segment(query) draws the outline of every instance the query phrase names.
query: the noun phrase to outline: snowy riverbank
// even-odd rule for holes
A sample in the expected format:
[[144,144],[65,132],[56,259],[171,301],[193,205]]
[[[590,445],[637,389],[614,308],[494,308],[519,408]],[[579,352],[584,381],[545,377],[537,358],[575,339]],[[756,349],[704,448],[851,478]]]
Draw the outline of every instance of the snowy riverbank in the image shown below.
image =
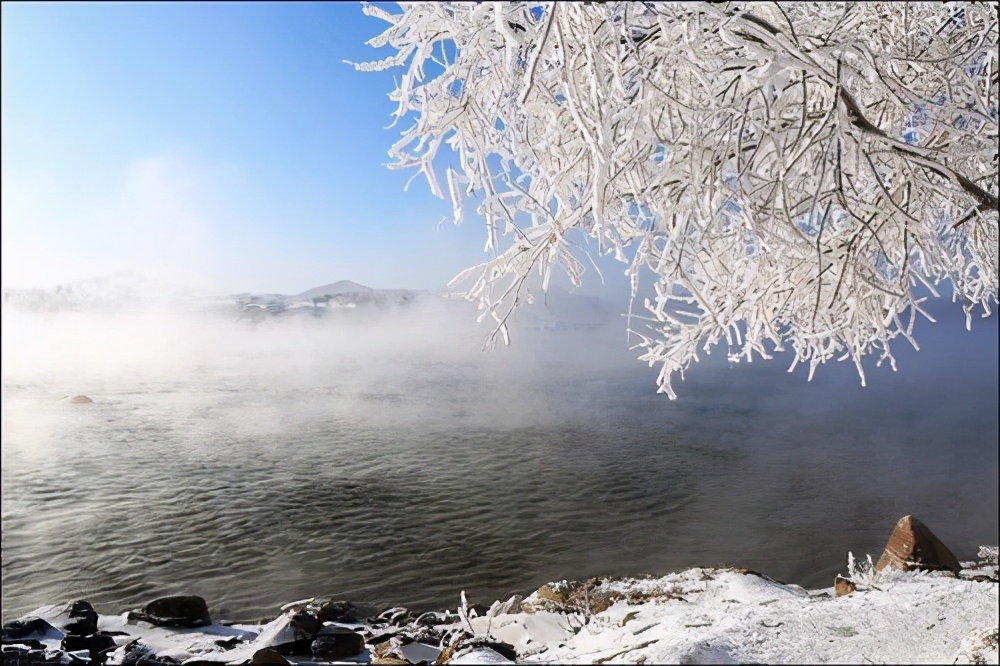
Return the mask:
[[[370,618],[359,618],[350,603],[309,599],[288,605],[270,622],[224,624],[211,622],[204,602],[195,596],[172,605],[148,606],[147,614],[169,607],[170,620],[136,612],[99,616],[85,604],[47,606],[4,628],[4,663],[105,663],[111,666],[346,663],[665,663],[997,663],[998,595],[996,549],[982,549],[980,561],[964,563],[961,573],[885,570],[875,574],[870,567],[855,567],[852,586],[811,591],[744,570],[692,569],[660,578],[549,583],[525,598],[516,596],[487,608],[460,604],[456,610],[416,616],[396,608]],[[156,623],[201,625],[192,627],[160,626]],[[90,632],[90,639],[66,636]]]

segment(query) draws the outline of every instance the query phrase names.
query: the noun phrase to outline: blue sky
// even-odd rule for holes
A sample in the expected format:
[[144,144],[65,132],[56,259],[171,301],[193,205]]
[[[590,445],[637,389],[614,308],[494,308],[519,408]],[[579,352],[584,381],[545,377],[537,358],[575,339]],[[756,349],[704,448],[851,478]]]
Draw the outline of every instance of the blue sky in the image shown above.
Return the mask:
[[373,60],[388,54],[363,44],[388,24],[362,14],[359,3],[14,3],[2,4],[2,91],[3,285],[39,287],[121,271],[136,271],[163,280],[230,291],[296,292],[342,278],[375,287],[439,288],[461,269],[483,259],[484,231],[474,218],[457,227],[440,219],[451,216],[450,204],[433,196],[422,177],[402,191],[412,172],[387,170],[387,151],[406,122],[387,130],[394,105],[387,97],[400,70],[362,74],[343,62]]

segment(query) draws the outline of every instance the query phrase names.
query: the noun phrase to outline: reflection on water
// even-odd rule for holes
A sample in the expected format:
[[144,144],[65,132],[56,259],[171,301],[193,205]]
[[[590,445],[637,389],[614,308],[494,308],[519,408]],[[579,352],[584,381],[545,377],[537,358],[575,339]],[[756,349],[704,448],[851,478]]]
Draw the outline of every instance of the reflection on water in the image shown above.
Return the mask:
[[[61,374],[55,365],[42,378],[7,377],[4,387],[3,502],[3,615],[6,620],[45,603],[86,597],[109,613],[170,593],[201,593],[218,616],[264,617],[291,600],[325,593],[378,607],[396,603],[415,608],[455,606],[460,590],[485,603],[554,579],[609,574],[663,573],[694,565],[741,565],[801,584],[827,587],[849,551],[878,554],[896,518],[914,512],[962,557],[997,539],[997,318],[979,323],[957,346],[928,342],[921,355],[901,355],[901,373],[878,372],[862,390],[848,364],[823,369],[811,385],[774,363],[728,368],[710,363],[692,371],[675,403],[652,393],[652,374],[635,364],[583,362],[596,352],[582,344],[534,373],[506,358],[417,354],[379,361],[358,351],[322,356],[308,350],[324,338],[298,338],[295,344],[261,354],[251,341],[193,365],[173,364],[149,372]],[[60,395],[85,391],[96,400],[90,406],[59,402]]]

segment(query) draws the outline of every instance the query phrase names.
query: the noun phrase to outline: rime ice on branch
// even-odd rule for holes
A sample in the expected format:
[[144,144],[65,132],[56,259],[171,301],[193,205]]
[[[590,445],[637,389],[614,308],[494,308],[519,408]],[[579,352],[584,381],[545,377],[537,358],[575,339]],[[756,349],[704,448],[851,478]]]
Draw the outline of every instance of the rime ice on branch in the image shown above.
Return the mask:
[[433,159],[443,143],[458,155],[458,167],[445,173],[457,223],[462,217],[462,197],[481,197],[492,260],[463,272],[452,282],[496,321],[495,335],[506,337],[505,321],[526,294],[524,279],[537,268],[545,284],[554,265],[578,283],[584,268],[573,250],[571,231],[584,232],[625,264],[635,292],[643,266],[652,271],[656,296],[644,303],[649,315],[629,319],[642,360],[661,365],[659,389],[674,398],[671,378],[723,339],[733,360],[768,355],[765,340],[815,368],[830,359],[853,359],[864,382],[861,358],[871,352],[895,366],[889,343],[900,335],[914,345],[912,326],[921,309],[921,284],[936,296],[936,284],[950,280],[969,317],[976,304],[988,315],[998,296],[998,18],[990,3],[405,3],[395,16],[367,4],[363,10],[392,24],[369,44],[395,48],[396,55],[358,69],[406,68],[391,98],[397,102],[396,120],[413,121],[390,151],[394,168],[416,168],[443,198]]

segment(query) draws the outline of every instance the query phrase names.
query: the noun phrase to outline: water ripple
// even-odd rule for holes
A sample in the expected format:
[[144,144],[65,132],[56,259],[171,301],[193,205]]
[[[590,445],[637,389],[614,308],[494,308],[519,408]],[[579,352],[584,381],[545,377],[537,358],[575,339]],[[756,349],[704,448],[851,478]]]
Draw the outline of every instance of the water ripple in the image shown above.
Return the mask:
[[[883,432],[884,446],[873,450],[862,435],[877,422],[877,407],[854,401],[852,421],[815,412],[791,389],[779,400],[764,402],[759,385],[736,386],[740,401],[688,385],[695,399],[666,406],[645,398],[645,384],[614,377],[580,387],[536,386],[522,404],[534,401],[529,415],[510,408],[501,419],[489,416],[516,398],[484,407],[472,401],[460,377],[413,387],[413,391],[352,393],[345,385],[262,387],[255,380],[207,374],[200,380],[130,384],[87,406],[59,404],[43,385],[5,385],[3,468],[3,615],[6,620],[46,603],[85,596],[107,612],[117,612],[166,593],[199,592],[221,616],[263,617],[291,599],[329,593],[376,607],[402,603],[417,608],[454,606],[459,589],[484,603],[564,576],[661,573],[692,565],[741,564],[795,582],[829,584],[847,548],[875,553],[897,516],[914,511],[949,537],[996,534],[996,420],[987,411],[981,423],[966,423],[969,447],[963,463],[927,445],[918,456],[902,457],[894,444],[950,428],[927,408],[916,422]],[[538,407],[548,402],[584,405],[570,413]],[[912,485],[913,478],[941,485],[931,494]],[[797,446],[806,431],[824,446]],[[865,461],[840,475],[842,460]],[[943,492],[955,496],[954,503],[934,502]]]

